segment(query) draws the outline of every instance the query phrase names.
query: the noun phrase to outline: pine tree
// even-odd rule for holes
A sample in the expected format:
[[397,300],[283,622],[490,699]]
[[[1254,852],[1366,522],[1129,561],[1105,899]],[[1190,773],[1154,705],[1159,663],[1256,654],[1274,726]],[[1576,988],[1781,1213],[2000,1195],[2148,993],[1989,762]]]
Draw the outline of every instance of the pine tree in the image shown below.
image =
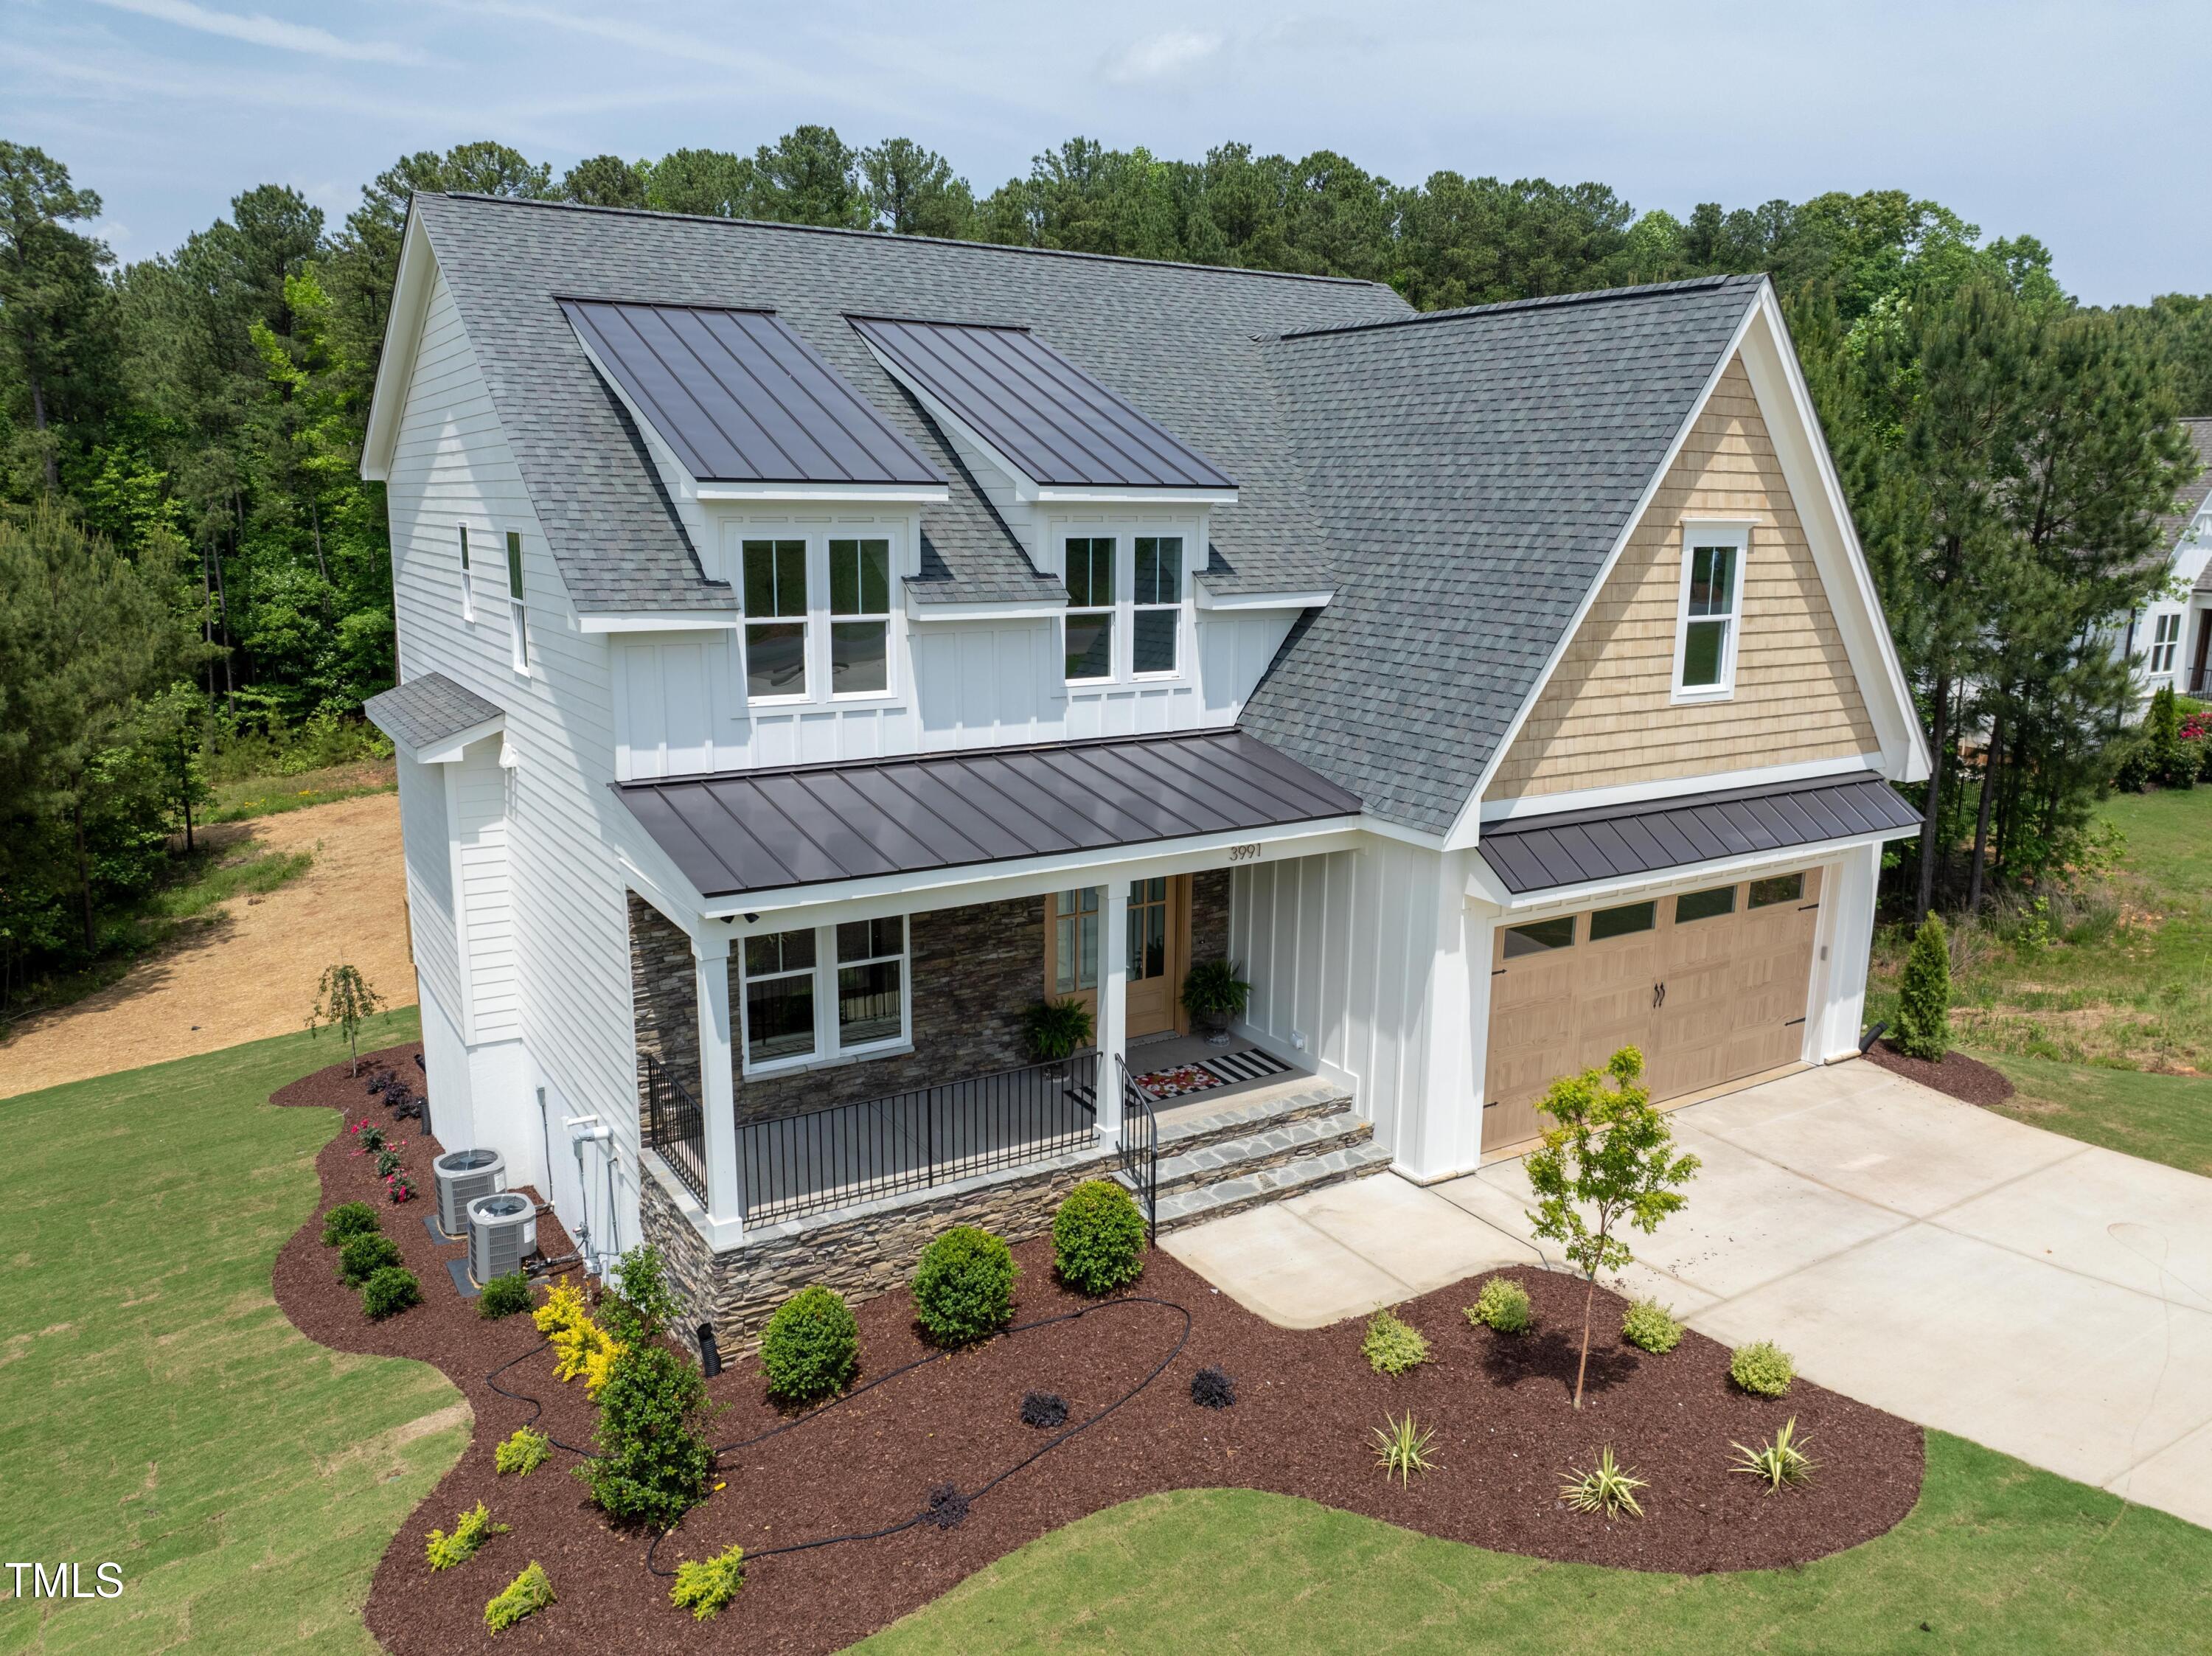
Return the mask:
[[1950,1005],[1949,948],[1947,931],[1941,919],[1931,913],[1924,919],[1916,933],[1901,979],[1899,1011],[1891,1044],[1905,1056],[1939,1063],[1950,1047],[1949,1009]]

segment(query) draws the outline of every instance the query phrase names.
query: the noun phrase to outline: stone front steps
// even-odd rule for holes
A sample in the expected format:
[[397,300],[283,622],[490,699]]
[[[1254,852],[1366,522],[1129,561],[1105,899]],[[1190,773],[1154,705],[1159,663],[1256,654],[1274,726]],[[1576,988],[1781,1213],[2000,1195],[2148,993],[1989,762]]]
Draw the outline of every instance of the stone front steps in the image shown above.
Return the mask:
[[1354,1114],[1347,1092],[1310,1079],[1212,1113],[1181,1114],[1161,1121],[1156,1229],[1161,1233],[1384,1170],[1392,1158],[1372,1141],[1372,1124]]

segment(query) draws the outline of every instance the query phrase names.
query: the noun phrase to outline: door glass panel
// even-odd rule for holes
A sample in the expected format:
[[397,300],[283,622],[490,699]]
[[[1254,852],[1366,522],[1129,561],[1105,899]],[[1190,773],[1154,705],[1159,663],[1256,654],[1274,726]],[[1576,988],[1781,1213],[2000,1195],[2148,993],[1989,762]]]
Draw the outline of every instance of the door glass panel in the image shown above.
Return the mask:
[[1509,928],[1504,937],[1504,955],[1509,960],[1571,947],[1574,940],[1574,917],[1567,916]]
[[1057,893],[1052,900],[1054,937],[1054,992],[1060,996],[1097,988],[1100,889],[1093,888]]
[[1680,895],[1676,901],[1674,920],[1679,925],[1729,914],[1735,910],[1736,889],[1732,885]]
[[1595,911],[1591,915],[1589,938],[1593,942],[1652,930],[1656,924],[1656,902],[1646,901]]
[[1804,875],[1800,872],[1753,881],[1749,883],[1748,907],[1754,909],[1772,905],[1800,901],[1803,896]]
[[1132,882],[1128,917],[1128,977],[1133,981],[1160,977],[1166,970],[1165,954],[1168,913],[1166,877]]

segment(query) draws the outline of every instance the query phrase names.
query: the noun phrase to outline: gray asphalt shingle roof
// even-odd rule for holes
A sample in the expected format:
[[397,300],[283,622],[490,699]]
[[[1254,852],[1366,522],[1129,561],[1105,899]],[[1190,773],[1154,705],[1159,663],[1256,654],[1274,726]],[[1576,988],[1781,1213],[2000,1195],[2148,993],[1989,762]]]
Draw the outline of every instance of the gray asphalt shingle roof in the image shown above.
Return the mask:
[[417,750],[432,746],[502,715],[503,710],[446,676],[431,671],[368,699],[363,707],[368,717],[379,729],[408,749]]
[[2171,551],[2212,492],[2212,417],[2185,417],[2179,422],[2191,441],[2200,470],[2196,476],[2179,492],[2175,512],[2162,516],[2160,521],[2166,545]]

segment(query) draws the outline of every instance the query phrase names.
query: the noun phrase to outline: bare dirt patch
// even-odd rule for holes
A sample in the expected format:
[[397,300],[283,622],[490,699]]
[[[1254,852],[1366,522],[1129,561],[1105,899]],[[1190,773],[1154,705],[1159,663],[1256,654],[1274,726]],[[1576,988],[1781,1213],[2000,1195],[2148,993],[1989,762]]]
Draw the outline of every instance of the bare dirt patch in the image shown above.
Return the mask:
[[263,896],[234,898],[173,947],[136,964],[119,981],[66,1007],[27,1016],[0,1052],[0,1097],[204,1052],[302,1028],[322,970],[336,961],[350,961],[394,1007],[414,1004],[417,995],[408,949],[399,816],[396,793],[376,793],[210,830],[210,837],[236,836],[266,852],[313,852],[308,872]]
[[[1101,1508],[1158,1490],[1238,1485],[1302,1496],[1449,1538],[1548,1558],[1685,1574],[1793,1566],[1883,1534],[1915,1504],[1923,1462],[1919,1428],[1801,1380],[1784,1399],[1753,1399],[1730,1386],[1726,1349],[1693,1332],[1664,1357],[1641,1353],[1617,1338],[1623,1301],[1599,1291],[1590,1393],[1579,1414],[1570,1406],[1584,1291],[1571,1277],[1516,1270],[1538,1313],[1534,1332],[1511,1339],[1468,1323],[1475,1283],[1456,1283],[1399,1308],[1431,1341],[1437,1360],[1398,1380],[1372,1374],[1360,1355],[1361,1323],[1303,1331],[1273,1328],[1159,1252],[1127,1299],[1087,1301],[1057,1286],[1047,1240],[1018,1247],[1018,1330],[793,1417],[770,1407],[752,1363],[738,1362],[712,1383],[717,1490],[649,1555],[650,1537],[611,1529],[571,1474],[579,1455],[563,1452],[526,1479],[495,1474],[495,1444],[532,1417],[558,1441],[589,1446],[594,1414],[580,1383],[562,1385],[526,1317],[485,1323],[459,1299],[419,1219],[386,1221],[426,1289],[426,1304],[380,1325],[364,1321],[310,1220],[283,1249],[275,1271],[277,1301],[310,1336],[343,1350],[410,1356],[435,1363],[465,1392],[477,1417],[471,1448],[396,1536],[374,1580],[367,1624],[394,1656],[501,1650],[482,1625],[483,1604],[534,1558],[548,1570],[559,1601],[526,1623],[532,1649],[830,1653],[891,1623],[1025,1542]],[[1577,1515],[1559,1501],[1560,1476],[1607,1447],[1649,1483],[1643,1520]],[[737,1542],[751,1556],[744,1592],[717,1620],[699,1624],[669,1604],[665,1571]],[[902,1291],[859,1306],[863,1385],[929,1356]],[[1794,1416],[1820,1469],[1809,1486],[1775,1495],[1730,1470],[1733,1441],[1758,1445]],[[1436,1471],[1402,1489],[1375,1465],[1370,1429],[1407,1410],[1435,1432]],[[462,1568],[431,1573],[423,1539],[480,1500],[510,1529]],[[339,1133],[319,1156],[324,1210],[374,1193],[372,1168]],[[382,1114],[339,1065],[285,1089],[273,1101]],[[1073,1435],[1037,1456],[1056,1434],[1023,1423],[1022,1401],[1033,1390],[1064,1398]],[[950,1526],[920,1520],[882,1537],[770,1555],[776,1547],[904,1524],[951,1485]],[[1196,1406],[1190,1381],[1206,1365],[1232,1375],[1238,1400],[1226,1410]],[[407,1153],[426,1168],[436,1149],[424,1138]]]

